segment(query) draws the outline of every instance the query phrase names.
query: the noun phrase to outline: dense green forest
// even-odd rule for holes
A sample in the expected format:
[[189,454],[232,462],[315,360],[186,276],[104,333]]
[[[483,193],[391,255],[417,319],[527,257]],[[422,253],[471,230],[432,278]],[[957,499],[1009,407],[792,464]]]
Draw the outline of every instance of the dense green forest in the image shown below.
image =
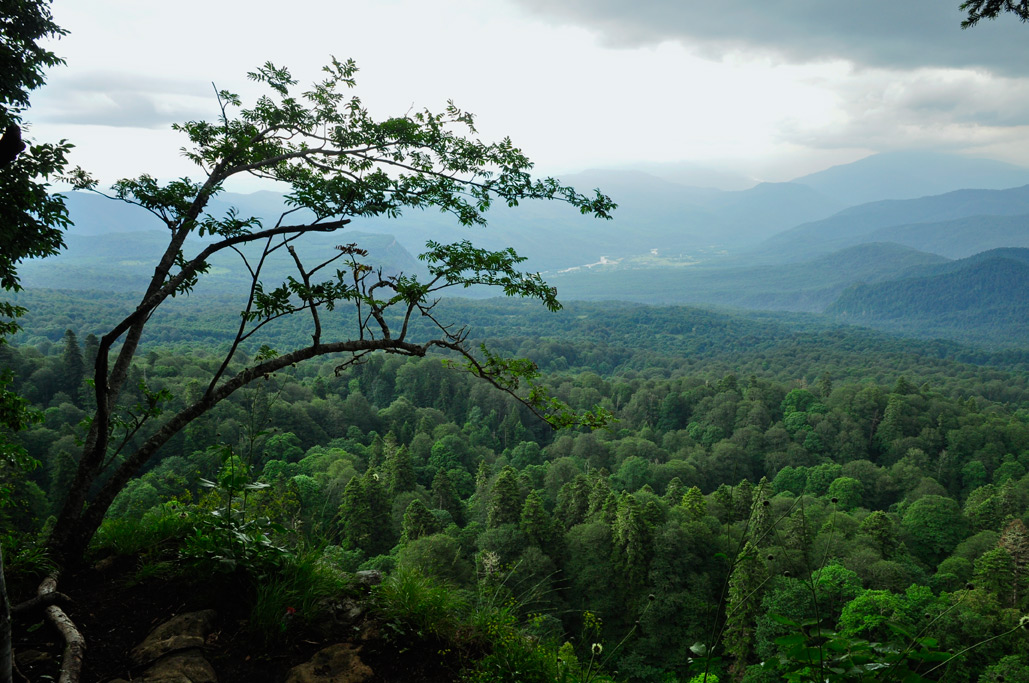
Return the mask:
[[[400,577],[411,571],[447,586],[455,606],[485,595],[504,605],[511,625],[560,658],[569,680],[593,680],[598,666],[620,681],[687,681],[700,674],[752,681],[838,679],[987,681],[1029,678],[1028,640],[1020,627],[1029,597],[1029,385],[1023,353],[990,354],[951,344],[912,342],[804,318],[742,317],[693,309],[581,303],[552,315],[508,301],[448,300],[477,338],[539,362],[555,395],[574,408],[605,407],[616,419],[606,429],[554,431],[519,402],[439,360],[373,356],[336,374],[331,356],[273,374],[224,401],[171,440],[115,501],[93,545],[99,554],[118,547],[144,553],[143,568],[195,561],[250,574],[264,572],[278,554],[315,549],[319,562],[345,572],[374,568]],[[31,310],[18,346],[0,346],[0,364],[15,371],[14,388],[44,410],[45,421],[18,436],[42,466],[18,481],[16,506],[4,508],[11,557],[23,556],[63,501],[91,405],[86,378],[106,316],[120,298],[32,290],[20,296]],[[189,319],[171,307],[130,372],[131,403],[159,399],[172,411],[203,390],[196,378],[208,376],[232,321],[219,301],[208,301]],[[148,427],[124,415],[115,458],[146,437]],[[241,508],[235,536],[220,535],[212,510]],[[287,326],[277,332],[285,344],[295,332]],[[313,604],[303,618],[318,619]],[[539,681],[555,672],[542,666]]]

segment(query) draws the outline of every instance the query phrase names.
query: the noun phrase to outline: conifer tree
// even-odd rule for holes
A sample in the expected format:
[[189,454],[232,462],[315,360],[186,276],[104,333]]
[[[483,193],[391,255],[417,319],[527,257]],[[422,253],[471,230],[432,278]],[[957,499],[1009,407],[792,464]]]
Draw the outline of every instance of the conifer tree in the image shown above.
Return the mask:
[[73,400],[77,402],[80,386],[83,380],[85,371],[84,359],[75,334],[72,330],[67,329],[63,338],[64,346],[60,365],[62,377],[61,382],[61,390],[68,394]]
[[410,454],[406,446],[398,446],[393,433],[388,433],[384,441],[384,454],[385,460],[383,465],[389,493],[393,496],[405,492],[414,490],[416,486],[416,475]]
[[1004,607],[1016,607],[1018,594],[1015,562],[1011,554],[1003,547],[996,547],[986,552],[974,561],[973,581],[975,586],[983,589],[997,596],[999,604]]
[[494,482],[490,492],[490,498],[487,510],[487,526],[492,529],[505,524],[516,524],[520,521],[523,499],[521,488],[516,470],[508,466],[503,469]]
[[436,474],[431,484],[432,492],[432,502],[435,508],[447,511],[455,522],[460,526],[464,524],[464,513],[463,506],[450,478],[445,470],[439,469]]
[[1029,583],[1029,530],[1020,518],[1015,518],[1005,528],[999,541],[999,546],[1009,553],[1013,561],[1011,591],[1011,606],[1017,609],[1021,608],[1026,595],[1026,588]]
[[343,491],[339,512],[339,528],[342,544],[346,547],[353,550],[365,550],[371,533],[371,511],[368,506],[360,477],[355,476],[350,479]]
[[591,475],[591,489],[589,497],[589,506],[587,512],[588,519],[593,520],[597,519],[602,516],[609,499],[612,494],[610,484],[607,477],[595,470]]
[[645,587],[649,568],[651,549],[651,533],[637,500],[633,495],[623,492],[618,500],[613,529],[614,550],[613,565],[618,568],[627,596],[638,596]]
[[391,521],[392,502],[381,476],[370,468],[362,477],[361,487],[365,496],[367,508],[371,516],[370,535],[364,548],[369,555],[376,555],[388,553],[395,543],[396,538]]
[[700,489],[695,485],[686,490],[682,497],[680,505],[694,521],[698,521],[706,515],[706,501]]
[[340,532],[345,546],[352,549],[359,549],[371,556],[387,553],[393,546],[395,538],[391,523],[391,506],[389,497],[377,473],[369,469],[362,477],[353,477],[344,489],[340,509]]
[[771,510],[771,500],[772,488],[766,477],[762,477],[753,492],[749,528],[749,533],[757,545],[769,545],[772,540],[769,536],[772,529],[773,520]]
[[579,474],[571,481],[565,483],[561,488],[557,497],[557,504],[555,508],[555,515],[567,529],[586,521],[589,509],[590,487],[589,481],[585,475]]
[[761,589],[767,577],[767,570],[756,546],[748,540],[739,556],[730,577],[728,599],[726,606],[726,620],[723,636],[723,648],[732,661],[731,671],[737,680],[742,679],[753,647],[756,619],[760,611],[761,597]]
[[798,508],[786,519],[782,526],[782,533],[778,535],[787,553],[787,557],[791,560],[799,572],[807,572],[810,568],[809,554],[815,537],[806,513],[803,508]]
[[608,493],[600,510],[597,520],[608,526],[612,526],[616,523],[619,502],[619,498],[613,491]]
[[662,496],[662,500],[670,506],[678,505],[681,501],[686,489],[679,477],[673,477],[666,486],[665,494]]
[[522,508],[520,520],[520,529],[526,536],[530,544],[537,546],[547,554],[552,555],[556,541],[557,535],[553,520],[545,508],[542,500],[537,491],[533,490],[527,496]]
[[402,542],[409,542],[421,537],[439,533],[441,529],[439,522],[436,518],[420,499],[416,498],[408,505],[403,518]]

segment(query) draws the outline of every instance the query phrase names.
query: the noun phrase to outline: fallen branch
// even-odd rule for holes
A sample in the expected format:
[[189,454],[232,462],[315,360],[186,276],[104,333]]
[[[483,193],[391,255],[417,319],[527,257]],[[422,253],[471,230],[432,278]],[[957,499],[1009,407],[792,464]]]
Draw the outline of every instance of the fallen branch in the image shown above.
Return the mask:
[[[58,683],[79,683],[86,646],[84,638],[73,622],[60,607],[52,604],[45,608],[45,614],[61,634],[65,641],[65,648],[62,656],[61,671]],[[57,584],[57,574],[50,574],[40,585],[37,591],[37,599],[47,599],[51,595],[59,595],[56,590]]]
[[15,605],[11,606],[10,610],[12,615],[16,615],[24,612],[28,612],[39,608],[53,605],[60,602],[66,603],[71,602],[71,598],[65,594],[60,592],[55,591],[39,595]]

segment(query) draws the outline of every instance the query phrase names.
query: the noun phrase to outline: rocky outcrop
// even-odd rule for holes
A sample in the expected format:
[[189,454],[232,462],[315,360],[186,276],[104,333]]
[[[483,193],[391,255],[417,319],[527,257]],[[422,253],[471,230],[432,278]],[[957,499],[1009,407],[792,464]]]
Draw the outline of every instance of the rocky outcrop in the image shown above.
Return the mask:
[[203,648],[213,629],[217,615],[213,609],[179,615],[161,624],[150,633],[144,641],[134,648],[130,654],[133,664],[145,669],[141,677],[132,679],[132,683],[217,683],[216,673],[205,657]]
[[307,662],[292,668],[285,683],[363,683],[371,679],[373,675],[372,669],[362,662],[359,656],[360,648],[346,643],[328,646],[317,653]]

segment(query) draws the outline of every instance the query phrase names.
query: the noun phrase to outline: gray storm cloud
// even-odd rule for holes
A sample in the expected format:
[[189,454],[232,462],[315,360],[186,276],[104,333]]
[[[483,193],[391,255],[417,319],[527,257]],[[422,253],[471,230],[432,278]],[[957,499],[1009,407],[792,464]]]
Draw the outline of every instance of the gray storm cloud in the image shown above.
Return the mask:
[[1029,27],[1010,15],[983,22],[971,29],[961,30],[960,0],[870,0],[848,3],[819,0],[733,0],[726,2],[695,2],[685,0],[513,0],[519,5],[544,19],[591,29],[609,46],[631,48],[673,41],[704,58],[720,60],[726,57],[760,59],[782,64],[847,63],[846,74],[811,81],[835,95],[838,115],[824,125],[784,122],[777,132],[779,141],[814,149],[862,148],[879,151],[917,147],[957,149],[988,144],[1021,144],[1029,117]]
[[64,123],[140,128],[166,128],[170,123],[212,115],[213,92],[195,83],[123,73],[94,72],[71,78],[59,75],[51,78],[50,85],[34,97],[33,118],[41,122]]
[[518,4],[535,13],[598,31],[609,44],[631,46],[675,40],[710,57],[734,50],[771,54],[791,63],[843,59],[860,66],[906,69],[921,67],[980,68],[1006,75],[1023,75],[1029,56],[1029,28],[1010,17],[984,22],[972,29],[961,30],[960,0],[866,0],[862,2],[832,2],[824,0],[730,0],[726,2],[700,2],[685,0],[550,0],[514,0]]

